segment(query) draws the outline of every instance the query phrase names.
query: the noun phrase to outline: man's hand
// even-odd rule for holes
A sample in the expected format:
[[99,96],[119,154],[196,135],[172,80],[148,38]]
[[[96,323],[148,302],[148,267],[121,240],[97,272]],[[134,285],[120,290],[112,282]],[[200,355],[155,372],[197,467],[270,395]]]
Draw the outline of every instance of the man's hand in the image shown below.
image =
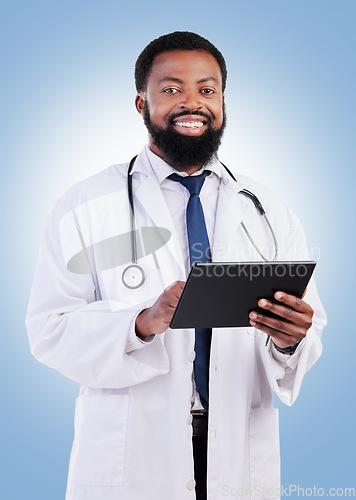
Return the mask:
[[249,314],[251,325],[269,335],[278,348],[285,348],[296,344],[305,337],[312,324],[312,319],[314,312],[310,305],[301,299],[283,292],[276,292],[274,297],[284,305],[274,304],[265,299],[259,300],[258,305],[262,308],[267,310],[279,316],[281,319],[270,318],[258,312],[254,311]]
[[157,300],[151,307],[146,309],[137,317],[136,321],[135,330],[138,337],[142,339],[145,337],[156,334],[160,334],[167,330],[185,284],[183,281],[176,281],[164,290]]

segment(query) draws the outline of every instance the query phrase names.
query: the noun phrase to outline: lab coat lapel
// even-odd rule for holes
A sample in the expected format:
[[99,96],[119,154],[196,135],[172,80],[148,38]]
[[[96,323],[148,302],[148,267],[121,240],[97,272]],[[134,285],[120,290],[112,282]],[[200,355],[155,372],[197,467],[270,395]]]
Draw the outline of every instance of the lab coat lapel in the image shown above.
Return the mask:
[[217,262],[231,259],[230,252],[228,248],[240,225],[246,205],[244,197],[237,194],[243,187],[240,181],[234,181],[225,170],[222,170],[222,176],[217,205],[215,224],[214,237],[212,248],[212,255],[213,261]]
[[159,263],[164,281],[169,281],[165,286],[171,285],[172,271],[176,279],[185,279],[185,274],[184,263],[180,246],[173,222],[159,184],[153,172],[152,175],[148,175],[140,184],[134,194],[134,196],[141,205],[144,211],[150,218],[156,227],[168,229],[171,233],[171,237],[168,241],[165,247],[169,252],[169,258],[160,259]]

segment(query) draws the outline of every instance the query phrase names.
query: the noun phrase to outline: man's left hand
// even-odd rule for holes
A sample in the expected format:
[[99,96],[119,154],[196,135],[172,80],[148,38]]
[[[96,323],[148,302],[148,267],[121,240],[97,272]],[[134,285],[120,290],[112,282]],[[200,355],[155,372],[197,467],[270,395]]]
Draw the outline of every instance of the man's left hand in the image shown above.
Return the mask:
[[279,318],[271,318],[259,312],[253,311],[249,314],[251,325],[269,335],[278,348],[285,348],[296,344],[304,338],[312,324],[312,319],[314,312],[310,305],[300,298],[281,292],[276,292],[274,297],[280,303],[276,304],[264,299],[259,300],[258,305],[261,308],[269,311],[279,316]]

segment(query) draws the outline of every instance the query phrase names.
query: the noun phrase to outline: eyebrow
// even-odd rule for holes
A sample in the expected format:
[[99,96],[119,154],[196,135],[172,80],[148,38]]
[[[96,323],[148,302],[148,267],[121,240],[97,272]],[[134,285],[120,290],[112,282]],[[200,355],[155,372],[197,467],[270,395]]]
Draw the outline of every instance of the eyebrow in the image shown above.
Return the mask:
[[218,84],[219,83],[217,79],[213,77],[207,77],[205,78],[204,78],[198,81],[197,83],[203,83],[211,81],[213,81]]
[[166,77],[162,79],[158,82],[161,83],[168,81],[172,81],[178,83],[182,83],[184,82],[180,79],[172,77]]
[[[171,81],[178,83],[183,83],[183,80],[173,77],[166,77],[162,79],[158,82],[161,83]],[[212,81],[216,82],[217,84],[219,83],[217,79],[213,77],[207,77],[202,79],[197,82],[198,84],[207,82]]]

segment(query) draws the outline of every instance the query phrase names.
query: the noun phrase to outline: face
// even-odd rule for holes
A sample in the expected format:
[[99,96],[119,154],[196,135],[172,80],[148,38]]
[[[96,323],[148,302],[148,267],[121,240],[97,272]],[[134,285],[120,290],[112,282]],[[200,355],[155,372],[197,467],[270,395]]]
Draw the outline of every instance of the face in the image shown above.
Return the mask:
[[199,51],[172,51],[159,54],[154,61],[148,78],[146,91],[137,95],[136,100],[136,108],[144,118],[145,123],[149,131],[149,145],[152,151],[179,170],[185,170],[191,173],[210,161],[216,153],[219,146],[225,123],[225,115],[223,107],[224,97],[222,89],[222,79],[219,65],[211,54]]

